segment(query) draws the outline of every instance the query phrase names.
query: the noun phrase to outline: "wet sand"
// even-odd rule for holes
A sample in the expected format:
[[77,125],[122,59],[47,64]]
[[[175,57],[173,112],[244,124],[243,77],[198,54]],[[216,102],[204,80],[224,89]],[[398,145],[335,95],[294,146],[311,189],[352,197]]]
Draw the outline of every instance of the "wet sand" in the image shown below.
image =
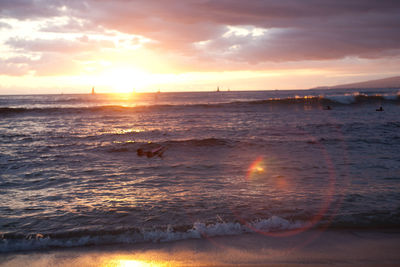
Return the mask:
[[0,255],[0,266],[27,266],[31,267],[42,266],[232,266],[236,265],[247,266],[259,265],[278,266],[383,266],[400,266],[400,230],[330,230],[326,231],[312,230],[307,232],[285,237],[276,237],[257,234],[250,234],[186,240],[168,243],[152,243],[128,245],[112,245],[106,246],[63,249],[54,249],[43,251],[24,252]]

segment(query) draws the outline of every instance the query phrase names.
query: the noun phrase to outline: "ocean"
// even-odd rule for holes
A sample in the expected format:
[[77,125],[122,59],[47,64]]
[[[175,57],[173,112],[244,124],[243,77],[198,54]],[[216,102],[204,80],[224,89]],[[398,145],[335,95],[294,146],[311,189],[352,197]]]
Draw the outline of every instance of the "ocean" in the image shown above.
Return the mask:
[[341,228],[368,229],[400,227],[400,89],[368,89],[283,91],[149,93],[117,95],[107,94],[85,95],[0,95],[0,252],[12,252],[58,248],[154,242],[170,242],[178,240],[257,233],[268,236],[290,236],[313,229]]

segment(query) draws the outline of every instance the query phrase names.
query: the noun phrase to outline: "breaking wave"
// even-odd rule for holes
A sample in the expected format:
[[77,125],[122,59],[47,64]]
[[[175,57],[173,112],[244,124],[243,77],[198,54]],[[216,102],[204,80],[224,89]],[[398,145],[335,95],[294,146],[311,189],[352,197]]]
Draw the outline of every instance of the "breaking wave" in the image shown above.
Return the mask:
[[[94,230],[51,233],[38,233],[26,235],[15,233],[8,233],[0,235],[0,252],[2,253],[54,248],[66,248],[101,245],[132,244],[151,242],[153,243],[168,242],[191,239],[200,239],[219,236],[224,236],[237,235],[249,233],[256,233],[268,235],[302,232],[312,226],[310,221],[306,218],[298,220],[289,220],[276,216],[272,216],[267,219],[257,219],[247,223],[233,222],[226,222],[219,218],[221,222],[210,223],[196,222],[191,225],[176,225],[178,226],[167,225],[162,227],[144,228],[128,228],[117,230]],[[346,216],[341,216],[333,221],[322,221],[314,227],[325,229],[326,225],[329,224],[331,228],[341,229],[356,228],[360,229],[377,228],[398,228],[400,222],[398,218],[399,213],[389,214],[385,211],[381,211],[382,214],[368,213],[363,213]]]
[[0,252],[9,252],[33,250],[48,248],[63,248],[96,245],[127,244],[131,244],[149,242],[169,242],[188,239],[197,239],[218,236],[237,235],[256,231],[273,232],[297,229],[303,227],[305,223],[298,221],[289,221],[277,216],[273,216],[267,219],[257,220],[247,225],[244,225],[237,222],[220,222],[212,224],[197,222],[189,226],[169,226],[151,229],[140,229],[136,228],[110,231],[86,231],[59,233],[39,234],[41,233],[27,235],[15,234],[3,234],[0,238]]
[[343,105],[369,103],[396,103],[400,102],[400,94],[382,94],[368,95],[360,93],[353,93],[351,94],[320,96],[298,96],[283,98],[270,98],[265,100],[245,101],[240,101],[221,103],[187,104],[171,104],[153,105],[131,106],[109,105],[85,107],[46,107],[40,108],[34,107],[30,108],[22,107],[0,107],[0,115],[14,115],[28,113],[33,115],[61,113],[66,113],[103,112],[103,111],[112,112],[124,112],[129,111],[136,112],[154,110],[179,108],[212,108],[235,107],[240,107],[258,105],[280,105],[285,106],[289,105],[302,104],[334,105],[336,104]]

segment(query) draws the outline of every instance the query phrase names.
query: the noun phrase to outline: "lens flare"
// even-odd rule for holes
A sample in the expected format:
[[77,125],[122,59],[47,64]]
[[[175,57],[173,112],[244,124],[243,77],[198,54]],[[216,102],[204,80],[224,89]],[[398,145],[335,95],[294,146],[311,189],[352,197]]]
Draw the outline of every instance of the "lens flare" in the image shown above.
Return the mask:
[[265,163],[263,159],[263,157],[258,157],[257,160],[252,163],[248,170],[246,178],[248,180],[256,180],[264,178],[267,172],[266,164]]
[[[322,200],[318,209],[312,217],[307,221],[302,223],[302,227],[298,228],[288,229],[280,231],[265,231],[255,228],[252,223],[243,218],[240,214],[234,211],[239,221],[253,231],[267,236],[282,237],[296,235],[309,229],[319,223],[326,214],[333,200],[333,194],[335,190],[335,180],[336,174],[330,157],[326,150],[322,149],[322,155],[325,159],[326,167],[329,171],[329,181],[324,189],[325,191],[325,196]],[[268,165],[266,160],[262,157],[258,157],[250,166],[247,172],[246,179],[249,182],[257,182],[257,186],[262,180],[262,185],[270,187],[276,190],[286,191],[286,194],[291,191],[295,191],[295,186],[287,176],[283,173],[278,173],[272,168],[267,168]]]

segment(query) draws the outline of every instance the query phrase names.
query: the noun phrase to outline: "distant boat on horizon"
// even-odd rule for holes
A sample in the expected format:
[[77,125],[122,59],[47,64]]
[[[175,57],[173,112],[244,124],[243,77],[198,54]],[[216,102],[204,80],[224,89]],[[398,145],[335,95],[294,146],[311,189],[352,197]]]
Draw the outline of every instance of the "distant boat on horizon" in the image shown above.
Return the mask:
[[220,89],[218,85],[217,88],[216,92],[220,92]]
[[93,86],[92,89],[92,90],[91,94],[94,95],[95,95],[95,91]]

